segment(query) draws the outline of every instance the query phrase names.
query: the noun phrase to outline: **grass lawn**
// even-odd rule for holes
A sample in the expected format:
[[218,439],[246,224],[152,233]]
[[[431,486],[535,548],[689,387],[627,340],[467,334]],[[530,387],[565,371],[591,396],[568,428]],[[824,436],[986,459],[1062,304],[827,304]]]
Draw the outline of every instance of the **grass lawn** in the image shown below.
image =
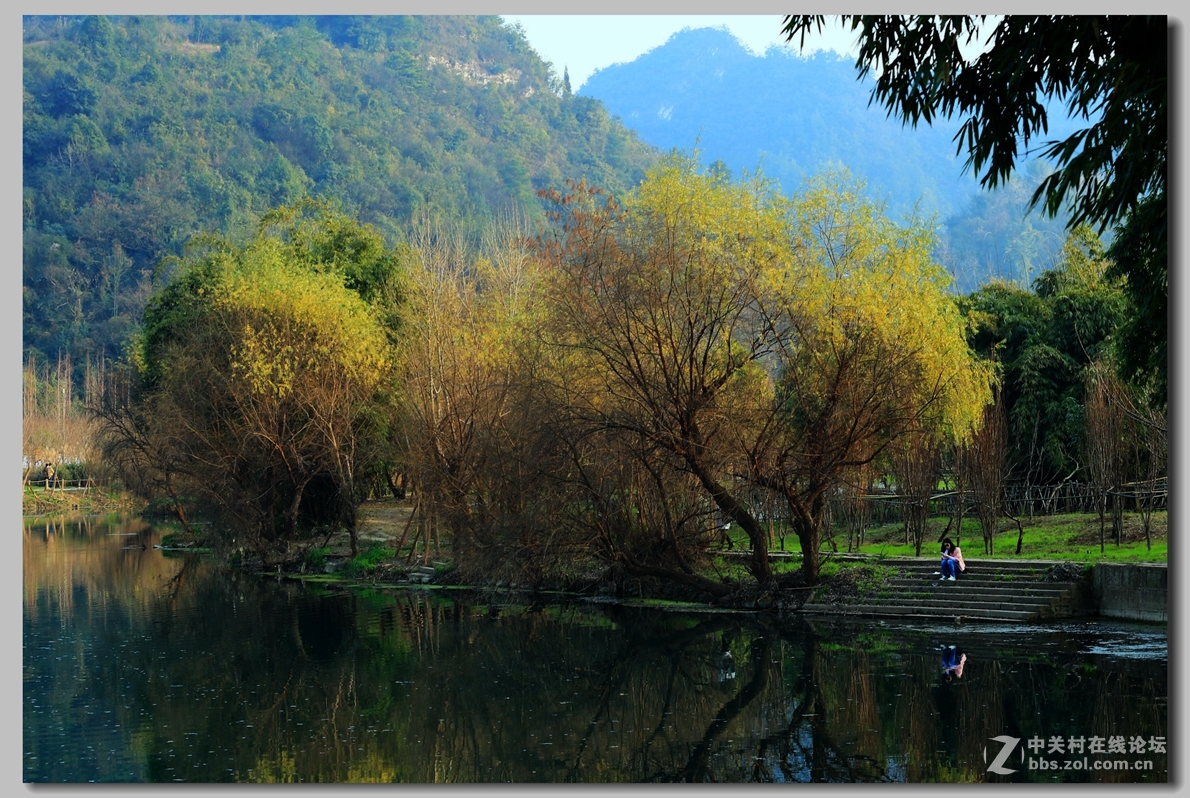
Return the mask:
[[[1000,559],[1033,559],[1066,560],[1086,563],[1105,562],[1167,562],[1167,512],[1159,511],[1152,513],[1150,524],[1151,549],[1145,543],[1141,516],[1136,513],[1125,513],[1123,543],[1118,546],[1113,541],[1110,516],[1105,519],[1105,546],[1101,553],[1098,516],[1094,514],[1067,514],[1021,519],[1024,529],[1021,554],[1016,554],[1018,531],[1015,523],[1008,519],[1001,519],[991,555],[985,554],[983,538],[977,519],[964,518],[961,537],[952,531],[947,534],[961,546],[965,557],[969,559],[991,556]],[[898,524],[869,527],[865,534],[865,544],[859,552],[880,557],[916,556],[915,547],[904,543],[904,528]],[[927,521],[926,537],[922,547],[922,556],[934,555],[938,549],[938,539],[947,525],[946,518],[932,518]],[[784,552],[801,553],[797,537],[791,534],[784,539]],[[747,551],[749,547],[746,536],[733,529],[735,551]],[[835,528],[835,543],[840,552],[846,551],[846,529]],[[771,551],[782,551],[774,539]],[[829,542],[824,542],[824,554],[829,551]]]
[[[962,538],[952,532],[948,535],[959,544],[968,559],[990,556],[1000,559],[1037,559],[1066,560],[1087,563],[1101,562],[1167,562],[1167,512],[1161,511],[1152,513],[1150,526],[1151,548],[1146,545],[1140,514],[1124,514],[1123,541],[1118,547],[1113,541],[1110,518],[1106,519],[1106,542],[1101,553],[1098,516],[1094,514],[1070,514],[1035,517],[1031,523],[1026,517],[1021,519],[1024,530],[1021,553],[1016,555],[1018,532],[1015,523],[1003,518],[994,539],[994,549],[991,555],[986,554],[980,527],[975,519],[964,519]],[[899,524],[869,529],[861,552],[882,556],[915,556],[914,546],[904,544],[904,533]],[[938,547],[937,540],[946,526],[946,519],[930,519],[927,523],[926,539],[922,547],[923,554],[934,554]]]

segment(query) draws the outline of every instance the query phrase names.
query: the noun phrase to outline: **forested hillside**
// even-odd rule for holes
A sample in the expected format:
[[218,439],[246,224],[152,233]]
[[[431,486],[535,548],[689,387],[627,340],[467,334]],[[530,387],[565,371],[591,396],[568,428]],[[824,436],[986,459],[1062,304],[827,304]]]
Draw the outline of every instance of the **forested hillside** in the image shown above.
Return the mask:
[[24,17],[24,346],[38,358],[116,356],[136,325],[151,290],[166,276],[153,274],[165,255],[178,254],[196,232],[246,237],[266,210],[309,194],[338,200],[346,212],[399,241],[417,217],[442,217],[463,230],[517,206],[539,218],[538,190],[581,179],[617,191],[634,185],[654,158],[653,150],[607,114],[598,100],[570,95],[517,31],[495,17]]
[[[956,279],[957,289],[966,293],[994,276],[1026,286],[1041,271],[1056,265],[1065,235],[1063,220],[1046,219],[1039,211],[1024,217],[1028,199],[1046,171],[1038,162],[999,192],[981,192],[976,178],[962,172],[965,156],[956,156],[955,123],[942,119],[929,126],[907,127],[870,101],[871,81],[857,81],[853,59],[822,52],[803,58],[794,49],[773,47],[762,56],[750,54],[727,30],[706,28],[677,33],[665,44],[635,60],[596,71],[579,90],[582,95],[599,99],[647,142],[663,149],[691,149],[697,144],[705,164],[719,160],[736,173],[760,169],[789,192],[798,190],[803,180],[827,166],[844,166],[867,182],[869,194],[897,217],[913,212],[936,215],[941,224],[938,258]],[[1074,128],[1070,121],[1051,114],[1051,137],[1064,136]]]

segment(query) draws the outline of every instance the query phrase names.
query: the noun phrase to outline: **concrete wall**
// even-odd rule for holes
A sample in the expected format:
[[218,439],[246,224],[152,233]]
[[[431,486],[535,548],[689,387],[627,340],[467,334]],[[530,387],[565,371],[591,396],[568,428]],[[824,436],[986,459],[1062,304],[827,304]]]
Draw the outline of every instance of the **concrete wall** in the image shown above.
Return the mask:
[[1099,616],[1133,620],[1167,622],[1167,568],[1165,564],[1123,564],[1101,563],[1095,565],[1092,572],[1092,583]]

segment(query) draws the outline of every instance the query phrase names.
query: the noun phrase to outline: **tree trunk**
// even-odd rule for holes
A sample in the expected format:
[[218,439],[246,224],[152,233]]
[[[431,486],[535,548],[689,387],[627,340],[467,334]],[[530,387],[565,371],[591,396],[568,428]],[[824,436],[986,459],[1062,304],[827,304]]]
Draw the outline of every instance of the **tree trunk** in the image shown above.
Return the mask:
[[716,598],[722,597],[731,593],[731,588],[723,584],[697,574],[688,574],[680,571],[637,563],[625,554],[621,552],[616,556],[616,560],[626,571],[635,576],[651,576],[687,585],[703,591]]
[[1098,509],[1101,549],[1101,554],[1105,552],[1105,524],[1106,502],[1106,493],[1096,503]]
[[1122,542],[1123,512],[1124,497],[1118,494],[1113,496],[1112,505],[1112,516],[1113,530],[1116,545],[1120,546]]
[[817,584],[819,576],[819,550],[821,543],[820,530],[821,500],[816,500],[808,511],[800,507],[796,509],[791,520],[800,543],[802,552],[802,573],[806,585],[811,586]]
[[955,546],[961,546],[961,541],[962,527],[964,512],[964,495],[961,488],[957,491],[956,502],[955,527]]
[[295,537],[298,523],[298,518],[301,500],[304,493],[304,489],[308,483],[310,478],[308,477],[294,487],[294,495],[285,514],[286,526],[285,540],[290,540]]
[[739,525],[748,535],[752,548],[752,556],[749,563],[749,570],[760,585],[765,585],[773,580],[768,555],[767,534],[752,514],[716,480],[711,476],[696,458],[686,457],[687,462],[700,482],[727,517]]

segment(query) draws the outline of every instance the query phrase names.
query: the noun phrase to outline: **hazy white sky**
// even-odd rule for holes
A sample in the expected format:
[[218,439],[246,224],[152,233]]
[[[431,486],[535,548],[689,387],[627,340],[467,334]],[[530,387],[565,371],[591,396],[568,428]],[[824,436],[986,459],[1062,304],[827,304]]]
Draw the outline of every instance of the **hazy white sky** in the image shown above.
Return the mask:
[[[521,23],[530,43],[544,60],[552,63],[558,75],[568,68],[572,86],[576,91],[595,70],[616,63],[627,62],[652,49],[665,43],[672,34],[687,27],[727,27],[744,45],[760,55],[772,44],[784,44],[780,32],[783,22],[783,15],[502,15],[504,21]],[[814,42],[807,41],[807,50],[832,49],[842,53],[852,52],[853,34],[830,24]]]

